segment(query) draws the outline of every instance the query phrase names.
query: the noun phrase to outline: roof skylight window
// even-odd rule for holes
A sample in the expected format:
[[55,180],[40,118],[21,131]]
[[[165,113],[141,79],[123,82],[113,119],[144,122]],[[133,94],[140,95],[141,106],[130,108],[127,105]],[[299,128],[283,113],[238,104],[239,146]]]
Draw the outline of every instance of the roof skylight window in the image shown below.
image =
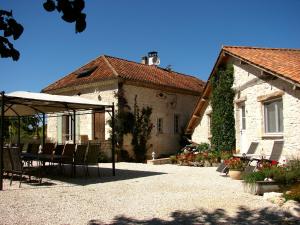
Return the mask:
[[89,68],[88,68],[81,71],[77,73],[77,78],[87,77],[91,75],[97,68],[99,66],[94,66]]

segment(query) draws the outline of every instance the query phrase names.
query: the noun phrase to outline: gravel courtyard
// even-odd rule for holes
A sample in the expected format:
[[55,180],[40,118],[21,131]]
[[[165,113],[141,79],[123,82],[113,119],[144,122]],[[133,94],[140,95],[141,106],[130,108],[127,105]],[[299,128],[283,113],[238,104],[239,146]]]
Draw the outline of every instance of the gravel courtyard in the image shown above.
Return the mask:
[[18,182],[14,181],[13,186],[9,187],[9,183],[6,179],[4,185],[5,190],[0,192],[0,224],[137,224],[293,224],[282,213],[279,207],[264,200],[260,197],[244,193],[241,182],[222,176],[212,168],[187,167],[172,165],[153,165],[129,163],[116,163],[117,173],[116,177],[111,176],[110,164],[101,164],[101,178],[81,178],[43,179],[43,185],[22,183],[22,188],[18,188]]

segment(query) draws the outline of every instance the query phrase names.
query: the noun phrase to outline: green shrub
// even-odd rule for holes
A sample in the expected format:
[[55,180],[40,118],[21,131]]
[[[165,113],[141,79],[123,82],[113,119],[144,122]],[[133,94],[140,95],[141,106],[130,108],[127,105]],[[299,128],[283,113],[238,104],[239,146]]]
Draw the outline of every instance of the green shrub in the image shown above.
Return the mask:
[[172,164],[177,164],[177,157],[173,155],[169,157]]
[[210,150],[210,145],[207,143],[201,143],[197,146],[196,151],[198,152],[207,151],[205,150]]
[[262,171],[256,171],[258,172],[254,172],[249,174],[244,174],[243,176],[243,180],[247,183],[255,183],[257,181],[263,181],[266,177],[265,178],[265,173]]
[[300,183],[299,183],[292,185],[288,190],[285,194],[284,192],[284,196],[286,200],[294,200],[300,202]]
[[220,158],[223,160],[227,160],[231,158],[232,157],[232,153],[229,151],[221,151],[220,154]]
[[274,180],[276,182],[282,185],[289,185],[297,183],[300,179],[300,165],[299,160],[298,160],[291,163],[286,166],[274,166],[264,167],[260,169],[260,171],[245,175],[244,178],[245,181],[251,183],[251,182],[260,181],[264,180],[266,178],[270,178]]

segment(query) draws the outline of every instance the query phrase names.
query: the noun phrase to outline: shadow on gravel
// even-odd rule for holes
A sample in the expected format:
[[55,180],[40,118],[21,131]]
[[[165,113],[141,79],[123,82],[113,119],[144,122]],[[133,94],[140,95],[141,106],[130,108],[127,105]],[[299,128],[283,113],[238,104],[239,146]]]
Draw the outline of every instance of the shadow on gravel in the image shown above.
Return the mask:
[[[116,169],[116,176],[112,176],[112,169],[108,168],[100,168],[100,176],[98,176],[98,171],[97,167],[89,167],[89,176],[85,176],[85,172],[84,167],[78,167],[76,171],[76,177],[72,176],[71,167],[66,166],[62,175],[61,171],[57,168],[53,167],[54,168],[47,168],[47,170],[43,172],[43,177],[41,185],[36,179],[29,180],[24,178],[22,184],[22,188],[35,187],[33,188],[44,187],[49,187],[65,185],[80,185],[82,186],[99,183],[103,183],[117,181],[132,179],[165,174],[166,173],[158,172],[142,171],[136,170],[132,170]],[[14,182],[19,182],[19,178],[15,176]]]
[[[159,218],[155,218],[147,220],[140,220],[120,215],[115,217],[113,223],[110,223],[110,225],[162,225],[171,225],[176,224],[181,225],[204,224],[209,224],[213,225],[218,224],[230,225],[235,224],[256,224],[260,225],[291,224],[296,224],[296,219],[289,214],[276,211],[272,211],[266,208],[259,210],[251,210],[245,207],[240,207],[238,211],[236,216],[229,216],[224,209],[218,209],[214,211],[210,212],[205,210],[193,211],[176,211],[171,213],[170,220],[164,220]],[[103,225],[107,224],[97,220],[91,220],[86,224],[91,225]]]
[[72,177],[70,171],[64,171],[67,173],[63,175],[60,174],[52,175],[51,174],[45,177],[48,178],[54,181],[57,180],[61,182],[73,184],[78,185],[86,185],[98,183],[103,183],[117,181],[132,179],[145,177],[165,174],[166,173],[158,172],[142,171],[136,170],[132,170],[116,169],[116,174],[114,177],[112,174],[112,169],[108,168],[100,168],[100,176],[98,176],[98,171],[97,167],[89,167],[89,176],[85,177],[85,172],[83,166],[82,168],[77,168],[76,177]]

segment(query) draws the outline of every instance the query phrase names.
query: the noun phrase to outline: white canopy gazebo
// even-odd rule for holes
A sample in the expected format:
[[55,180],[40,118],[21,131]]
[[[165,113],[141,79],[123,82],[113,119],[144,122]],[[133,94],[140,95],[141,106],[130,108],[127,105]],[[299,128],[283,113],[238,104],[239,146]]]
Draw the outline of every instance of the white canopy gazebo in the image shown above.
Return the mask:
[[[0,140],[0,191],[3,187],[3,158],[4,136],[4,117],[16,117],[29,116],[39,114],[43,114],[43,137],[42,144],[46,143],[45,142],[45,115],[47,114],[63,112],[68,112],[73,113],[75,118],[76,112],[86,110],[93,110],[105,112],[109,112],[112,119],[112,165],[113,175],[115,175],[115,162],[114,158],[115,148],[114,125],[115,121],[114,110],[114,103],[109,104],[99,101],[92,100],[84,98],[77,96],[70,96],[56,95],[41,93],[35,93],[23,91],[18,91],[7,94],[1,91],[0,98],[1,117]],[[74,142],[75,143],[76,135],[74,131]],[[74,126],[75,128],[75,120],[73,120]]]

